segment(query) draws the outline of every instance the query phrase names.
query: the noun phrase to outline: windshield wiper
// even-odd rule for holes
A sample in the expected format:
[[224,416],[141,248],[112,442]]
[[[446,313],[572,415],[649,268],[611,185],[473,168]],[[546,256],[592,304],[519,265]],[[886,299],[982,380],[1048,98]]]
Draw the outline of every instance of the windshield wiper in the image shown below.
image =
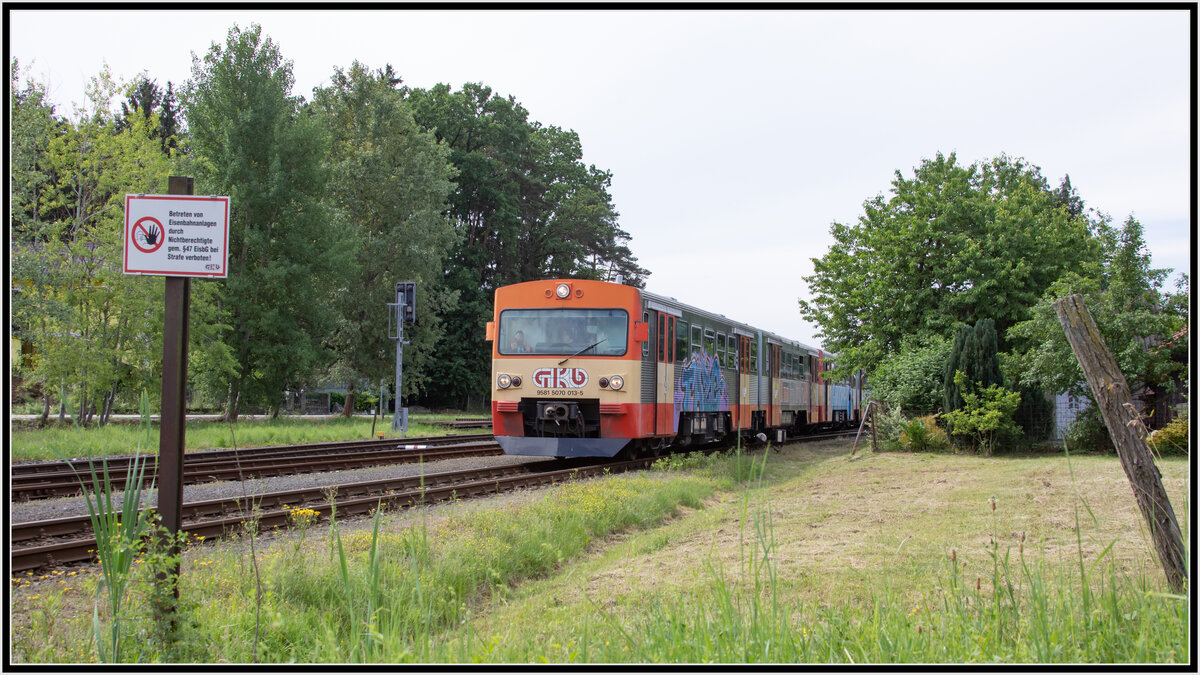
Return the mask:
[[571,358],[579,355],[593,348],[606,341],[606,337],[597,342],[590,345],[567,357],[558,363],[558,365],[562,365]]

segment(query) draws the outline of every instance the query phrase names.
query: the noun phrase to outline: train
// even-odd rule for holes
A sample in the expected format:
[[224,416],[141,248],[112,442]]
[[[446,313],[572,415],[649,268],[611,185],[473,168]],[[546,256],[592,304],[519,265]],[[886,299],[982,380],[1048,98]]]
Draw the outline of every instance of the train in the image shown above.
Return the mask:
[[486,323],[486,339],[492,343],[491,408],[493,434],[506,454],[557,457],[647,457],[737,439],[781,442],[788,438],[859,424],[866,378],[861,372],[836,382],[823,376],[833,364],[831,353],[624,283],[581,279],[549,279],[509,285],[496,289],[493,320]]

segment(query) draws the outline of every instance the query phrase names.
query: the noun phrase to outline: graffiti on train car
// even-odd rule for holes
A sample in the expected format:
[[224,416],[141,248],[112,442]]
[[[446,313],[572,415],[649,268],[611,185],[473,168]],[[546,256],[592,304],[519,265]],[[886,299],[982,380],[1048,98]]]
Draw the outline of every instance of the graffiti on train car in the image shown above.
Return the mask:
[[725,381],[720,371],[720,363],[716,358],[707,354],[706,350],[695,352],[683,362],[678,378],[674,398],[676,412],[688,412],[699,411],[704,412],[729,410],[729,399]]

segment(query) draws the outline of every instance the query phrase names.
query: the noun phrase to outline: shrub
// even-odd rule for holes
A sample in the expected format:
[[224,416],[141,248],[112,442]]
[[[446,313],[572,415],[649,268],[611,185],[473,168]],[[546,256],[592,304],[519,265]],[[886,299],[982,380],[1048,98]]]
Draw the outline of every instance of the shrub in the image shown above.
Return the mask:
[[937,424],[937,415],[928,415],[914,419],[904,426],[899,438],[900,444],[907,449],[914,451],[924,451],[945,452],[951,450],[953,446],[948,434]]
[[895,407],[875,415],[876,433],[881,444],[886,448],[897,445],[907,422],[899,407]]
[[1115,449],[1106,425],[1096,407],[1092,405],[1079,413],[1068,429],[1066,435],[1067,447],[1074,452],[1087,451],[1115,453]]
[[1020,403],[1020,394],[994,384],[973,393],[966,389],[966,375],[959,370],[954,377],[955,385],[962,396],[963,404],[959,409],[945,413],[943,417],[951,433],[971,438],[979,450],[985,454],[991,454],[999,442],[1020,432],[1013,420],[1013,414]]
[[1047,440],[1053,431],[1054,411],[1054,406],[1052,402],[1040,388],[1029,386],[1021,386],[1018,390],[1021,396],[1020,404],[1014,415],[1015,422],[1020,426],[1027,441],[1036,442]]
[[951,342],[939,337],[935,337],[924,343],[905,341],[898,354],[890,356],[872,372],[870,378],[872,397],[890,407],[899,407],[909,410],[923,410],[932,411],[941,407],[943,403],[943,368],[950,354]]
[[928,443],[928,432],[920,419],[914,419],[906,424],[900,434],[899,443],[908,450],[917,451],[923,451],[927,449]]
[[1161,429],[1152,432],[1150,440],[1160,454],[1188,454],[1188,418],[1186,410],[1181,415]]

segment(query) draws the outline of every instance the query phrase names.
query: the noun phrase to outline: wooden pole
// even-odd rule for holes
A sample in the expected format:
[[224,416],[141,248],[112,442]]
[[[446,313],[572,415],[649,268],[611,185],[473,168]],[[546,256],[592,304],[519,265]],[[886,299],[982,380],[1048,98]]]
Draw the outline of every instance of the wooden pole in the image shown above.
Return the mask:
[[[183,456],[185,445],[185,420],[190,298],[190,278],[167,276],[165,280],[165,307],[164,316],[162,393],[160,423],[160,442],[157,479],[158,495],[158,509],[163,525],[172,537],[170,553],[177,560],[166,574],[174,599],[178,601],[179,551],[173,539],[180,530],[183,498]],[[168,195],[193,195],[193,178],[172,176],[169,180]]]
[[1170,586],[1176,592],[1183,591],[1187,576],[1185,555],[1180,529],[1161,480],[1161,475],[1145,442],[1143,426],[1138,421],[1131,404],[1132,398],[1126,379],[1120,371],[1081,295],[1077,294],[1055,301],[1054,306],[1067,338],[1081,366],[1112,439],[1138,505],[1149,527],[1153,544]]
[[873,401],[870,409],[872,448],[872,452],[878,452],[879,450],[877,439],[877,415],[878,405]]
[[869,415],[871,412],[872,408],[875,404],[873,400],[868,402],[863,412],[862,418],[859,429],[856,435],[855,441],[852,450],[851,457],[854,456]]

